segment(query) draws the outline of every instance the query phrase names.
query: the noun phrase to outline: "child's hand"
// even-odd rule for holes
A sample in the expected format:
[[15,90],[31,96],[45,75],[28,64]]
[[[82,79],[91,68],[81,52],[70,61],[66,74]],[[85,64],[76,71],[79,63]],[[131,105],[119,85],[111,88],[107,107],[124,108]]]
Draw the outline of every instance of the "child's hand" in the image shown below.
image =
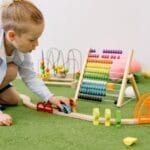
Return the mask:
[[12,117],[10,115],[6,114],[0,114],[0,125],[2,126],[3,125],[10,126],[12,123]]
[[69,99],[65,97],[61,96],[55,96],[51,97],[51,99],[49,101],[49,102],[58,107],[61,109],[63,109],[63,108],[62,104],[64,104],[68,106],[69,106]]

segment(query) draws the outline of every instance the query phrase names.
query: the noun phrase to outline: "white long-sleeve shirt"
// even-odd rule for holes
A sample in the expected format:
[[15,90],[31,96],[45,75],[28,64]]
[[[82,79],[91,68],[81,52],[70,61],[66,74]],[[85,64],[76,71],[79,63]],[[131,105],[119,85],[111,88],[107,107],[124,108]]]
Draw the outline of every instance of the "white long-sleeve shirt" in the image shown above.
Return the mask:
[[[44,101],[48,101],[53,95],[45,85],[43,81],[38,78],[36,72],[34,71],[33,64],[31,60],[30,52],[25,54],[20,52],[21,51],[15,50],[14,52],[14,56],[12,60],[12,62],[18,66],[19,75],[20,75],[22,79],[29,89],[38,95],[42,97]],[[4,42],[4,33],[3,29],[0,29],[0,85],[4,79],[5,75],[6,75],[7,65],[6,55],[5,51]]]

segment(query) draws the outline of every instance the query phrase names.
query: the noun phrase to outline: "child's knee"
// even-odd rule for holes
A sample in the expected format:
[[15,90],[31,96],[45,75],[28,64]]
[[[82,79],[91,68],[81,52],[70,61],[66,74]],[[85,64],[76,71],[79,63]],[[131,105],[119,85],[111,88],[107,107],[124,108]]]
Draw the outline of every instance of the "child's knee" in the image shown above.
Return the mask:
[[15,96],[12,96],[10,102],[9,100],[10,105],[17,105],[19,103],[20,99],[21,98],[17,95],[13,95]]
[[7,74],[9,78],[10,81],[14,81],[12,80],[16,79],[18,70],[18,68],[15,64],[11,63],[9,65],[8,63],[7,70]]

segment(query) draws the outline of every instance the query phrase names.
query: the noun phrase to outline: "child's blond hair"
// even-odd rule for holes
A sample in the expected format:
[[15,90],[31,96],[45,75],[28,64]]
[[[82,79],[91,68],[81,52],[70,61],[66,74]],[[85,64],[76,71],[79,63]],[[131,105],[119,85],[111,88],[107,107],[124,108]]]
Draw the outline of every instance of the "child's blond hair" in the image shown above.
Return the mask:
[[2,26],[5,32],[6,32],[11,29],[12,30],[13,30],[19,34],[26,32],[30,27],[27,28],[25,25],[27,22],[32,23],[36,25],[43,23],[44,23],[44,19],[42,14],[40,10],[32,3],[26,0],[12,0],[7,3],[4,3],[3,8],[2,6],[1,16]]

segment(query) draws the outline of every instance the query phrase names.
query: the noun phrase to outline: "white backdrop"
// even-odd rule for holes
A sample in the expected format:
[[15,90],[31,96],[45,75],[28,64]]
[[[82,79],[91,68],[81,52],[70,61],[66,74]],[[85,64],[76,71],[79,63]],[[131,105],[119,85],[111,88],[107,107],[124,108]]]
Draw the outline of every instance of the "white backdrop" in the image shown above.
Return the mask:
[[150,20],[150,0],[33,0],[34,3],[40,8],[43,13],[45,17],[46,24],[45,31],[40,40],[40,44],[39,49],[47,49],[52,46],[62,49],[67,50],[71,48],[77,48],[81,50],[84,57],[85,52],[89,47],[100,48],[110,48],[115,49],[119,48],[128,49],[133,48],[135,51],[134,55],[136,59],[140,61],[143,67],[143,70],[149,71],[150,69]]
[[37,51],[33,52],[33,59],[35,63],[40,57],[40,50],[42,49],[46,50],[51,47],[56,47],[64,50],[64,54],[69,48],[77,48],[81,50],[84,57],[86,49],[91,47],[95,48],[128,49],[133,48],[135,51],[134,55],[136,59],[140,61],[143,67],[143,71],[150,71],[150,51],[150,0],[32,0],[44,14],[46,26],[45,25],[45,30],[39,41],[39,46],[37,47]]

